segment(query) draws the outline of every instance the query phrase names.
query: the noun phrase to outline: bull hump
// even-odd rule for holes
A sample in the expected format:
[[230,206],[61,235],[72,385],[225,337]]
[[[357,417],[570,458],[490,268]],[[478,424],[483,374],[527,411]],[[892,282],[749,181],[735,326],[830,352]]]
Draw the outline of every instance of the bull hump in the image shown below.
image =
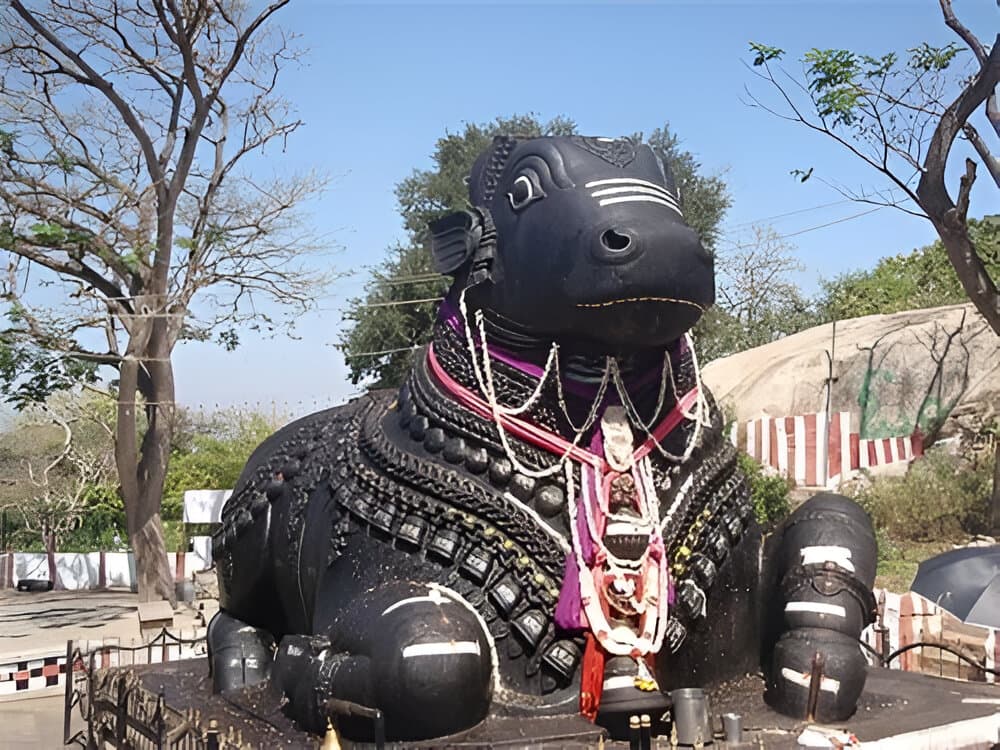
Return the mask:
[[287,487],[306,494],[315,487],[329,467],[347,459],[348,450],[356,443],[359,420],[370,410],[387,402],[392,394],[388,392],[374,392],[343,405],[309,415],[282,428],[264,441],[251,456],[230,498],[223,507],[222,523],[216,538],[227,534],[247,527],[247,515],[255,522],[262,515],[260,511],[270,505]]

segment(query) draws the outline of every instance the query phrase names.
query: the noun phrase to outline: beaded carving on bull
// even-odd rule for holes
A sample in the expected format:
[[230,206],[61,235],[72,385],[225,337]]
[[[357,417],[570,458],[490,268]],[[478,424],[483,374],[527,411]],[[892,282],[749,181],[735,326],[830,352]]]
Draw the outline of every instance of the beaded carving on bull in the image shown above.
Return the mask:
[[[330,698],[380,709],[390,737],[402,741],[455,734],[496,716],[534,717],[581,713],[620,736],[624,717],[639,711],[661,717],[669,706],[666,690],[767,668],[775,706],[785,711],[802,697],[796,648],[845,648],[826,716],[852,711],[860,685],[853,651],[842,642],[865,618],[867,530],[843,548],[832,545],[845,526],[839,519],[810,532],[823,513],[849,513],[839,500],[795,514],[766,550],[719,409],[701,380],[690,329],[715,298],[711,259],[684,221],[669,167],[647,147],[630,140],[574,138],[497,139],[471,170],[469,209],[433,223],[431,249],[436,269],[455,277],[428,346],[416,353],[412,372],[397,393],[377,392],[287,426],[256,450],[226,506],[214,541],[223,607],[209,628],[213,685],[223,692],[270,678],[287,698],[286,710],[306,729],[323,731]],[[860,559],[856,569],[831,572],[816,559],[831,548],[835,560]],[[352,737],[370,736],[371,727],[349,718],[339,728]],[[821,618],[853,607],[847,626]],[[815,584],[821,578],[847,581],[840,588]],[[850,599],[800,601],[812,595]]]

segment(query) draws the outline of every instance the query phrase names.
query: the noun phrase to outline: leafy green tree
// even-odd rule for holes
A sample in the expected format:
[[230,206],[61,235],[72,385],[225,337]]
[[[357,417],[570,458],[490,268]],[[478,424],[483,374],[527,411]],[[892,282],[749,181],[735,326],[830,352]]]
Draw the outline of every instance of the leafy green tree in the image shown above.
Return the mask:
[[[991,28],[987,33],[996,35],[989,47],[955,15],[952,0],[938,0],[945,25],[962,41],[937,47],[926,42],[913,45],[904,55],[891,51],[876,57],[844,49],[812,49],[803,57],[804,79],[775,71],[785,51],[767,44],[751,43],[752,63],[758,74],[778,95],[776,105],[767,104],[751,92],[752,103],[834,140],[885,178],[889,191],[848,195],[856,200],[894,206],[930,220],[966,295],[996,334],[1000,336],[1000,280],[974,242],[968,215],[972,191],[981,165],[1000,191],[1000,160],[979,129],[987,125],[1000,138],[1000,34]],[[992,509],[992,527],[1000,532],[1000,441],[996,449]],[[957,167],[956,141],[966,140],[976,158],[964,158],[960,176],[949,192],[949,167]]]
[[178,440],[180,446],[172,456],[164,487],[163,515],[166,520],[180,520],[184,491],[194,489],[230,489],[234,486],[253,450],[279,427],[272,420],[258,413],[245,413],[235,410],[226,410],[211,415],[206,419],[193,421],[189,426],[187,435]]
[[[531,136],[546,135],[568,135],[576,132],[575,122],[561,116],[545,123],[532,115],[517,115],[482,124],[467,124],[460,133],[448,133],[436,142],[430,170],[416,170],[396,186],[396,196],[408,235],[407,241],[390,249],[386,261],[374,270],[364,296],[350,300],[345,317],[349,325],[340,343],[350,369],[352,382],[370,381],[375,387],[397,386],[409,369],[413,349],[429,340],[437,304],[447,288],[447,279],[433,273],[424,243],[428,222],[467,206],[468,192],[464,181],[477,155],[499,134]],[[721,221],[731,201],[724,179],[717,175],[704,175],[695,156],[681,148],[679,140],[666,125],[643,139],[669,159],[683,197],[686,220],[699,232],[707,248],[714,253],[718,241]],[[713,316],[699,327],[699,340],[712,337]]]
[[[825,320],[835,320],[966,302],[968,298],[948,257],[943,244],[939,240],[909,253],[882,258],[873,269],[852,271],[822,283],[823,291],[820,307]],[[987,217],[981,220],[969,219],[969,233],[973,243],[987,270],[992,275],[1000,279],[1000,217]]]

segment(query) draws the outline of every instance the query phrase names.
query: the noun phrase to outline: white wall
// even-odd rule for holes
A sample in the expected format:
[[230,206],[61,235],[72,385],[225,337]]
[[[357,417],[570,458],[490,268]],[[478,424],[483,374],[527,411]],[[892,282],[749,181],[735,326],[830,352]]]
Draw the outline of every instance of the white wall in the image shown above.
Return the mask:
[[[84,553],[56,553],[55,558],[57,571],[61,585],[68,590],[90,589],[99,587],[100,552]],[[134,588],[136,579],[134,557],[132,553],[120,552],[107,552],[105,556],[106,583],[108,587]],[[49,579],[48,559],[46,553],[13,553],[14,563],[13,580],[15,587],[19,579]],[[196,542],[194,552],[185,553],[183,576],[186,580],[194,572],[211,568],[211,537],[195,537],[195,540],[208,540]],[[176,570],[176,553],[167,553],[168,563],[172,576]]]
[[[98,588],[100,578],[100,552],[84,553],[59,553],[55,555],[57,571],[61,585],[68,590]],[[185,492],[183,522],[188,523],[220,523],[222,507],[231,494],[232,490],[190,490]],[[134,556],[127,552],[106,552],[105,557],[105,574],[107,587],[135,588],[136,580]],[[37,579],[46,580],[50,577],[46,553],[18,553],[14,552],[13,581],[15,587],[19,579]],[[193,551],[185,554],[183,578],[190,578],[192,573],[208,569],[212,566],[211,536],[198,536],[191,538]],[[168,563],[172,577],[176,570],[176,553],[168,553]],[[0,588],[5,584],[0,579]]]

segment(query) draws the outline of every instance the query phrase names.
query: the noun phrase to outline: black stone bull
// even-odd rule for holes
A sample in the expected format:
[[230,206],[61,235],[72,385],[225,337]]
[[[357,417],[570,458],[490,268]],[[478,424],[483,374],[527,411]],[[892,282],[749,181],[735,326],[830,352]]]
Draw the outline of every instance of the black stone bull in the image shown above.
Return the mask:
[[[323,731],[329,697],[382,709],[392,739],[433,738],[470,728],[489,714],[536,716],[581,712],[620,732],[621,718],[635,711],[662,715],[670,688],[705,684],[764,668],[771,704],[786,713],[804,714],[811,658],[817,650],[826,656],[818,708],[819,719],[840,720],[853,713],[866,669],[855,639],[872,615],[875,542],[866,514],[844,498],[826,493],[805,503],[765,542],[753,517],[748,488],[722,429],[721,413],[700,381],[688,332],[714,300],[713,261],[682,217],[681,199],[667,166],[650,148],[625,140],[563,137],[523,140],[500,138],[479,158],[470,177],[470,208],[432,226],[434,265],[455,278],[432,338],[399,393],[377,392],[286,426],[256,450],[226,507],[215,545],[222,602],[208,634],[215,689],[225,690],[271,678],[287,696],[289,712],[307,729]],[[341,730],[363,736],[367,728],[347,722]]]

